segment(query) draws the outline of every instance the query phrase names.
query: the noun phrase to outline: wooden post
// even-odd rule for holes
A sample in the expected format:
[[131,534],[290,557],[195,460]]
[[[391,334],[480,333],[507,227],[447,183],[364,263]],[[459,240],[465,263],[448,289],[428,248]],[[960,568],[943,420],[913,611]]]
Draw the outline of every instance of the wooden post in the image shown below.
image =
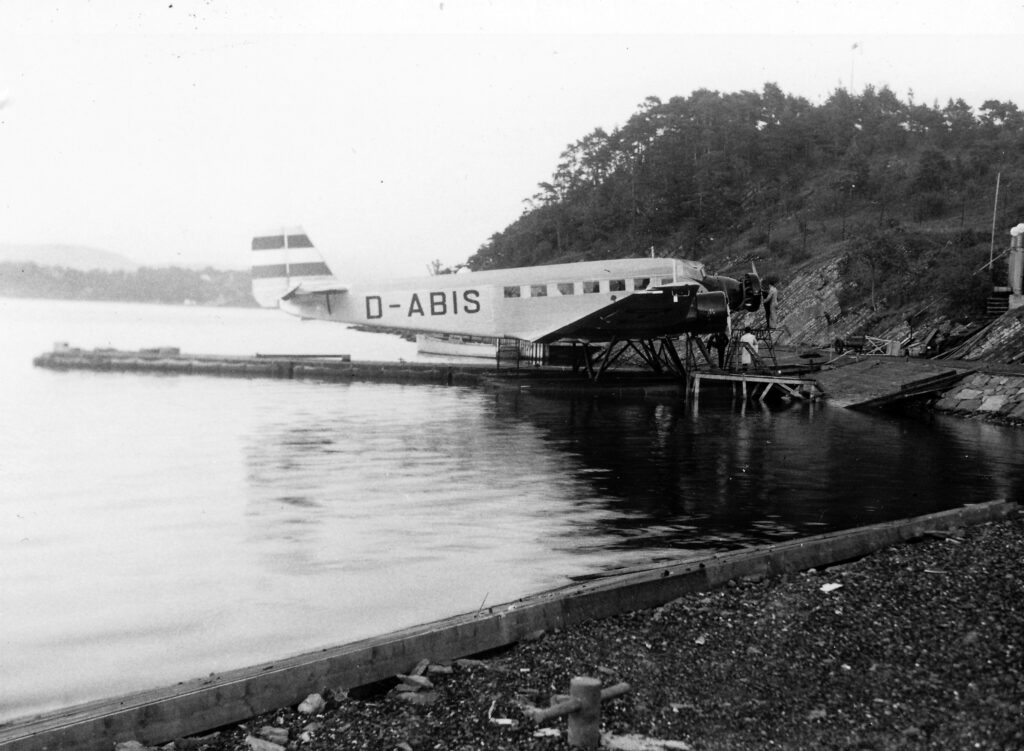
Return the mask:
[[612,699],[631,691],[629,683],[619,683],[602,690],[599,679],[587,677],[574,677],[570,684],[570,695],[547,709],[541,709],[532,707],[524,710],[525,714],[538,724],[563,716],[568,716],[568,742],[571,747],[587,749],[598,749],[600,744],[600,705],[602,701]]
[[568,714],[568,742],[571,747],[587,749],[598,749],[600,741],[600,713],[601,683],[599,679],[588,677],[573,677],[570,684],[570,697],[580,702],[579,710]]

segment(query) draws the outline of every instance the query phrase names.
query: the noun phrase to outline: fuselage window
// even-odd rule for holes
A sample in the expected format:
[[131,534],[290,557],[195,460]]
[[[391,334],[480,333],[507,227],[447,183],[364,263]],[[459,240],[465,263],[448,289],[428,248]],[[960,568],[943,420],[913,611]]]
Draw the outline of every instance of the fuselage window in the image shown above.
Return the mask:
[[563,282],[557,284],[557,289],[559,294],[565,296],[574,294],[574,287],[573,283],[569,282]]
[[599,281],[584,281],[582,284],[582,290],[584,294],[597,293],[599,292]]
[[504,289],[504,298],[520,298],[520,286],[505,286]]
[[609,291],[614,292],[625,291],[626,287],[625,280],[619,279],[614,279],[609,281]]
[[534,284],[530,286],[530,297],[543,297],[547,296],[547,284]]
[[634,290],[644,290],[649,286],[650,282],[650,278],[637,278],[633,280],[634,286]]

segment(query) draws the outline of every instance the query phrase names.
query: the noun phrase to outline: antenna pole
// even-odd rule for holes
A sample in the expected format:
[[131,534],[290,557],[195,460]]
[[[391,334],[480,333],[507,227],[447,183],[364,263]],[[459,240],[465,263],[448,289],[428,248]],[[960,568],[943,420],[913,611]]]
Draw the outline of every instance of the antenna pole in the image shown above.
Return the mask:
[[994,248],[996,224],[1000,185],[1001,179],[1001,171],[997,175],[997,180],[992,220],[990,246],[990,259],[989,264],[990,268],[994,260]]

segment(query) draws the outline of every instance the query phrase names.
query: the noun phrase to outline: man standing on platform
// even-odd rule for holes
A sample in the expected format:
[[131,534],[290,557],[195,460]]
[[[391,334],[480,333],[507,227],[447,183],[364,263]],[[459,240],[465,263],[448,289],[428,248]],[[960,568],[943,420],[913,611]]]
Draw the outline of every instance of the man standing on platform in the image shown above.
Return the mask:
[[741,359],[742,370],[747,370],[753,361],[753,355],[758,353],[758,342],[750,326],[744,327],[744,334],[740,337]]
[[763,302],[763,309],[765,314],[766,326],[769,331],[775,327],[775,319],[773,313],[775,304],[777,303],[778,292],[773,280],[766,279],[766,285],[763,290],[762,294]]

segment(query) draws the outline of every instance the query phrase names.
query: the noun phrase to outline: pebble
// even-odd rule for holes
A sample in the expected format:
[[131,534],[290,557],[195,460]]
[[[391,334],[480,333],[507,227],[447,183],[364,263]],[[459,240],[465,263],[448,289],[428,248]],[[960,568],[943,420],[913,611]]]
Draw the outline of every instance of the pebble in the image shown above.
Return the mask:
[[615,751],[692,751],[693,747],[686,742],[675,740],[664,740],[632,734],[626,735],[614,735],[606,733],[601,736],[601,747]]
[[407,703],[415,705],[432,705],[437,701],[438,695],[436,691],[420,691],[416,692],[404,692],[396,694],[396,697]]
[[284,751],[285,747],[281,745],[250,735],[246,737],[245,742],[246,746],[253,751]]
[[264,726],[258,731],[258,736],[263,739],[281,745],[287,745],[289,738],[289,733],[287,729],[278,727],[268,726]]
[[402,685],[411,686],[408,690],[429,689],[433,688],[433,683],[427,678],[421,675],[399,675],[395,676],[400,679],[403,683]]
[[315,714],[324,709],[326,703],[321,695],[317,693],[312,693],[298,706],[298,711],[303,714]]

